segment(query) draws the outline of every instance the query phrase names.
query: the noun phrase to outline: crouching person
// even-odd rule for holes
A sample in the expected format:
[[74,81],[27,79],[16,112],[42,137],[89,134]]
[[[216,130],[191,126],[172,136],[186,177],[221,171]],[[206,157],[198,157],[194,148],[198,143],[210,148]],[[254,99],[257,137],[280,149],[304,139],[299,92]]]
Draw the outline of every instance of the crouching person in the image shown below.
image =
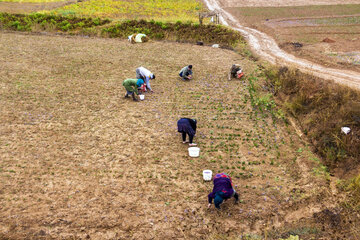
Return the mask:
[[232,183],[231,177],[225,173],[219,173],[214,176],[213,183],[214,185],[213,190],[208,196],[208,203],[209,201],[208,207],[210,207],[212,203],[213,199],[214,200],[214,204],[217,209],[220,209],[220,203],[221,205],[225,199],[225,201],[233,197],[235,198],[235,204],[238,202],[239,198],[238,194],[236,193]]
[[228,76],[228,80],[232,80],[230,79],[234,78],[241,79],[239,78],[243,77],[244,73],[243,73],[240,65],[238,64],[233,64],[231,68],[230,69]]
[[188,65],[181,69],[180,73],[179,71],[179,76],[184,80],[190,80],[192,77],[192,65]]
[[128,95],[131,95],[134,101],[138,101],[138,100],[135,96],[135,92],[138,96],[138,87],[140,87],[144,84],[144,80],[140,79],[125,79],[123,82],[123,86],[124,86],[127,92],[126,93],[125,98],[129,98],[130,96]]
[[196,133],[197,123],[198,122],[194,119],[185,118],[181,118],[177,123],[178,128],[178,132],[182,133],[182,140],[184,144],[187,143],[186,140],[186,135],[190,136],[189,137],[189,146],[195,146],[198,144],[193,143],[193,139]]

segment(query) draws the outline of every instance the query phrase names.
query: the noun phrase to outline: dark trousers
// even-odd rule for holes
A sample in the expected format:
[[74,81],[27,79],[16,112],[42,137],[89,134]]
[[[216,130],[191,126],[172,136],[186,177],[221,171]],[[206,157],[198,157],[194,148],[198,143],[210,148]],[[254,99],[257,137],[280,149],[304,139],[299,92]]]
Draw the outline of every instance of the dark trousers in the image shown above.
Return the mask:
[[238,193],[235,192],[234,196],[236,203],[239,199],[239,197]]
[[[188,135],[184,132],[182,132],[182,138],[185,143],[186,140],[186,135]],[[193,138],[194,136],[193,135],[189,135],[189,143],[193,143]]]

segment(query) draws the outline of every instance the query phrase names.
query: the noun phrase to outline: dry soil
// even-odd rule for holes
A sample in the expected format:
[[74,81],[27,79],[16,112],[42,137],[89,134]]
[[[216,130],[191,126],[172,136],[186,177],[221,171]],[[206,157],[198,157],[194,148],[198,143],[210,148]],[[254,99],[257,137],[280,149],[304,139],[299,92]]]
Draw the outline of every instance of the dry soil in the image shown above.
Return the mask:
[[[335,228],[329,221],[334,217],[342,219],[336,210],[337,192],[329,183],[318,159],[291,128],[278,119],[274,122],[269,111],[260,112],[252,107],[248,90],[251,76],[261,79],[258,66],[229,50],[186,44],[155,42],[133,45],[123,40],[19,34],[1,32],[0,59],[7,60],[0,63],[0,238],[11,239],[87,238],[96,239],[217,239],[227,237],[240,237],[244,234],[276,236],[287,236],[290,230],[301,230],[306,236],[332,238],[338,236],[353,236],[340,220]],[[207,208],[207,196],[213,185],[202,180],[203,169],[230,173],[241,200],[237,206],[231,200],[222,205],[222,211]],[[121,82],[126,78],[135,78],[135,68],[141,65],[156,73],[156,79],[152,80],[153,94],[146,94],[145,101],[137,102],[124,98],[125,91]],[[176,128],[176,122],[181,117],[191,117],[198,119],[198,128],[195,140],[202,151],[199,158],[190,158]],[[241,81],[227,81],[227,72],[231,63],[241,63],[247,76]],[[194,65],[194,79],[188,82],[181,81],[177,72],[188,63]],[[312,233],[303,229],[316,229]]]

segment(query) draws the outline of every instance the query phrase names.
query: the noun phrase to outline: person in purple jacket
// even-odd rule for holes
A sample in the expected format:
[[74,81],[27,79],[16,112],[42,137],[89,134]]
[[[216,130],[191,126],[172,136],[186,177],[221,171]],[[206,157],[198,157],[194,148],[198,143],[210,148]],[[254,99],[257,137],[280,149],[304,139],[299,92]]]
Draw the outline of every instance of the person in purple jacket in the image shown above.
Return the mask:
[[220,209],[220,204],[225,200],[229,199],[232,197],[236,198],[235,199],[235,204],[238,202],[239,198],[238,194],[236,193],[232,183],[231,177],[225,173],[219,173],[214,176],[213,182],[214,184],[213,190],[208,196],[208,203],[209,201],[208,207],[210,207],[212,203],[213,199],[214,199],[215,208]]

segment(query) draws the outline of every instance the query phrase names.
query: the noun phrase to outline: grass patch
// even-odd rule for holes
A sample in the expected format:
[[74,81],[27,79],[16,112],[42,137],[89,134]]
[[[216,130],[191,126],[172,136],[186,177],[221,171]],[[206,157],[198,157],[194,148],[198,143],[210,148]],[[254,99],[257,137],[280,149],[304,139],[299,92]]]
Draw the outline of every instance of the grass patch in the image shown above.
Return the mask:
[[106,24],[110,22],[110,20],[106,19],[103,20],[98,18],[83,18],[60,16],[35,13],[27,15],[23,14],[18,14],[0,13],[0,29],[3,29],[19,31],[32,31],[43,30],[64,31],[62,32],[73,31],[100,26]]
[[155,21],[148,21],[142,20],[138,21],[132,20],[128,20],[102,29],[102,35],[114,38],[115,37],[125,38],[134,32],[147,34],[150,38],[154,39],[163,40],[163,39],[179,41],[181,42],[186,41],[191,42],[198,41],[202,41],[206,43],[211,43],[215,42],[221,44],[229,46],[235,46],[239,42],[243,42],[242,36],[238,33],[228,28],[217,25],[204,25],[176,22],[178,23],[167,23]]
[[352,208],[357,209],[355,210],[360,211],[360,175],[356,176],[358,177],[353,178],[350,182],[347,187],[347,190],[351,193],[352,197],[351,200],[351,204]]
[[111,0],[91,0],[65,6],[52,11],[51,13],[62,15],[65,13],[72,12],[75,16],[84,17],[99,17],[103,18],[106,17],[120,19],[147,19],[149,20],[154,19],[162,21],[198,21],[198,12],[204,10],[204,6],[200,2],[192,0],[159,0],[155,1],[141,0],[117,1]]

